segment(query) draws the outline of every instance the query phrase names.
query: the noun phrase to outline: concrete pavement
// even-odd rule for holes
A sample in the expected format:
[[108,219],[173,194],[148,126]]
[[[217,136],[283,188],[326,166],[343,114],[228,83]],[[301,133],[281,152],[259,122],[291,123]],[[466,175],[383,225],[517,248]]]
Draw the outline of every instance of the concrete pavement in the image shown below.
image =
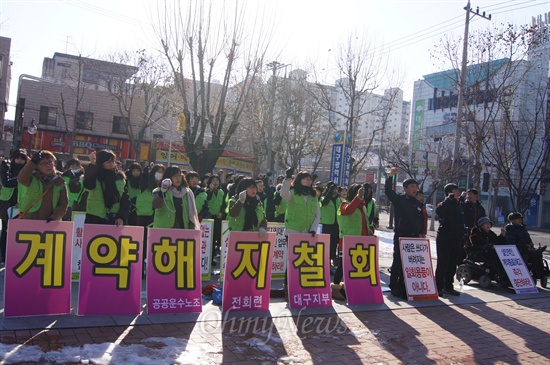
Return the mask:
[[[383,304],[352,306],[337,301],[329,308],[290,310],[283,299],[272,299],[269,311],[258,313],[237,312],[223,315],[218,307],[206,302],[202,314],[174,315],[100,316],[79,317],[71,315],[24,318],[0,318],[0,364],[238,364],[359,364],[364,363],[387,364],[539,364],[550,363],[550,347],[548,341],[550,330],[550,290],[540,288],[536,294],[518,295],[511,290],[494,286],[486,291],[473,282],[465,286],[460,297],[446,297],[436,301],[408,302],[397,300],[385,291]],[[381,281],[386,284],[389,280],[387,270],[392,258],[380,257]],[[0,272],[0,281],[3,286],[3,268]],[[541,232],[546,240],[550,235]],[[275,280],[274,286],[282,285]]]

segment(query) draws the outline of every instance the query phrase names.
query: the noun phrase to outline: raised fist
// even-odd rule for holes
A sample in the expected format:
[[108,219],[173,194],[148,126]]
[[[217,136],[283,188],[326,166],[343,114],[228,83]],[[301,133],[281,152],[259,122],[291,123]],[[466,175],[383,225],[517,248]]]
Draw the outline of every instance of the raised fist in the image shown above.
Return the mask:
[[32,158],[31,161],[32,162],[36,165],[38,165],[41,159],[42,155],[40,151],[34,153]]
[[259,227],[258,232],[260,237],[264,237],[267,233],[266,229],[262,227]]
[[170,179],[168,178],[167,178],[163,180],[161,184],[161,191],[164,193],[171,187],[172,183]]
[[288,168],[285,172],[286,174],[286,178],[288,179],[291,179],[294,172],[294,168],[292,167]]
[[246,199],[246,190],[243,190],[243,191],[239,193],[239,201],[244,204],[244,203]]

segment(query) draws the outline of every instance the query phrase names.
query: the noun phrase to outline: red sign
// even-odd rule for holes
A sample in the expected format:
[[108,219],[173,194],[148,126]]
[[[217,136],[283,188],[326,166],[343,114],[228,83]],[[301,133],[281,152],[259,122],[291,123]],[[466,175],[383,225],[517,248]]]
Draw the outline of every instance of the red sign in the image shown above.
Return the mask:
[[[77,135],[72,141],[75,154],[79,154],[86,155],[98,149],[109,149],[116,153],[117,157],[125,159],[136,159],[135,151],[131,148],[130,141],[127,139],[81,135]],[[34,136],[27,133],[23,134],[22,146],[29,146],[34,150],[48,150],[55,153],[69,153],[69,147],[71,142],[67,134],[63,132],[39,130]],[[141,159],[148,160],[150,145],[149,143],[141,143]]]

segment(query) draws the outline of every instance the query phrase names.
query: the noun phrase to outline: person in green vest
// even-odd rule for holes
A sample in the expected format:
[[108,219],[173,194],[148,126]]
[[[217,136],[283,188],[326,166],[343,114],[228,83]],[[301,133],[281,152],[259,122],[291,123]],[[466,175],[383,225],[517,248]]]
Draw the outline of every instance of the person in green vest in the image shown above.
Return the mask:
[[197,212],[194,195],[179,167],[171,166],[166,169],[160,187],[153,190],[153,197],[152,206],[155,210],[154,215],[153,228],[200,229],[200,224]]
[[293,180],[292,177],[294,168],[290,168],[286,170],[286,177],[283,183],[280,194],[287,203],[287,208],[285,214],[285,234],[288,235],[294,233],[309,233],[315,236],[320,220],[320,208],[316,193],[312,187],[312,177],[310,173],[306,171],[300,171]]
[[63,218],[64,221],[72,221],[72,216],[73,206],[76,201],[81,198],[81,194],[83,187],[83,183],[84,169],[79,159],[75,158],[71,158],[66,162],[62,176],[68,188],[68,198],[69,202],[67,211]]
[[224,199],[225,201],[225,216],[229,215],[229,202],[231,198],[235,195],[239,182],[246,176],[243,175],[238,175],[233,177],[233,181],[227,185],[227,192]]
[[267,232],[267,222],[263,203],[257,193],[257,183],[253,178],[245,177],[239,183],[236,190],[236,194],[231,198],[229,203],[230,207],[229,210],[228,223],[230,231],[258,231],[260,236],[264,236]]
[[194,193],[196,207],[200,222],[203,218],[208,216],[208,209],[207,198],[206,194],[205,189],[200,186],[200,177],[198,173],[194,171],[189,171],[185,176],[189,188]]
[[18,202],[20,213],[20,218],[24,219],[54,221],[61,221],[68,207],[68,195],[65,182],[62,177],[61,172],[55,170],[56,158],[50,151],[42,150],[37,152],[33,155],[32,159],[28,159],[27,163],[21,170],[18,176]]
[[125,173],[127,180],[127,189],[131,205],[130,208],[130,214],[128,220],[128,224],[133,226],[137,225],[137,221],[136,200],[138,195],[141,191],[140,187],[140,183],[143,170],[140,164],[134,161],[128,168]]
[[206,182],[207,187],[206,191],[208,211],[208,217],[214,220],[213,231],[213,244],[214,250],[219,250],[221,246],[221,226],[224,215],[224,198],[225,194],[221,187],[221,181],[219,175],[215,174],[211,174]]
[[276,190],[273,201],[275,207],[274,220],[275,222],[284,223],[285,216],[287,204],[286,200],[282,199],[280,192],[282,187],[282,183],[280,183],[276,186]]
[[373,197],[373,191],[371,185],[366,182],[363,186],[365,190],[365,204],[370,227],[373,231],[379,227],[379,215],[376,203],[376,201]]
[[5,262],[7,235],[7,230],[8,220],[13,209],[17,204],[17,184],[17,176],[27,162],[27,153],[22,149],[17,149],[12,152],[9,160],[1,159],[0,164],[0,180],[2,187],[0,190],[0,215],[2,226],[2,230],[0,234],[0,259],[3,264]]
[[89,190],[86,205],[86,214],[85,223],[94,224],[103,224],[120,226],[126,224],[130,211],[130,201],[126,186],[126,180],[124,172],[117,169],[116,154],[110,150],[100,150],[92,152],[89,156],[90,163],[87,167],[84,177],[84,188]]
[[340,205],[338,203],[338,190],[336,184],[330,180],[327,184],[321,196],[320,205],[320,212],[321,216],[320,221],[322,225],[322,233],[329,234],[330,236],[330,259],[333,265],[337,266],[337,251],[339,239],[339,228],[337,220],[337,211]]
[[[343,202],[337,211],[340,218],[340,236],[339,249],[341,252],[343,236],[368,236],[373,235],[373,231],[368,219],[365,198],[365,187],[359,184],[353,184],[348,191],[347,198],[348,202]],[[331,286],[333,299],[344,300],[346,299],[344,287],[341,283],[343,275],[342,260],[340,255],[337,268],[334,274]]]
[[157,164],[150,166],[146,166],[140,178],[139,188],[139,192],[136,197],[136,212],[137,216],[136,223],[137,226],[147,227],[153,223],[154,211],[152,204],[153,198],[153,191],[159,187],[163,179],[166,168],[161,164]]

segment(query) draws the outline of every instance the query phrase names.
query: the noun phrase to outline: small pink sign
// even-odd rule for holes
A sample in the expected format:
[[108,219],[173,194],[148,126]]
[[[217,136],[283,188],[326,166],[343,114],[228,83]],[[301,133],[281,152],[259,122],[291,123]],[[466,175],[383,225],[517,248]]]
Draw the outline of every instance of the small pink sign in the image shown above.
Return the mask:
[[230,232],[224,278],[222,309],[224,311],[268,310],[271,284],[271,266],[275,237],[275,233],[268,233],[263,238],[256,232]]
[[185,229],[157,229],[153,228],[148,230],[147,277],[146,281],[147,289],[147,310],[149,314],[169,313],[202,312],[201,262],[201,231]]
[[344,236],[343,241],[343,275],[345,284],[347,300],[349,305],[360,304],[384,303],[380,282],[378,256],[378,237],[374,236]]
[[73,222],[49,222],[33,220],[10,219],[8,224],[7,249],[5,273],[4,306],[4,313],[5,317],[29,316],[70,313],[71,285],[71,267]]
[[143,227],[131,226],[118,226],[85,224],[82,252],[82,260],[80,280],[78,315],[133,315],[140,313],[141,299]]
[[330,277],[329,260],[330,236],[327,234],[316,234],[313,238],[311,234],[290,234],[288,237],[288,260],[287,264],[288,272],[288,296],[290,308],[317,307],[331,306],[332,302],[330,292]]

